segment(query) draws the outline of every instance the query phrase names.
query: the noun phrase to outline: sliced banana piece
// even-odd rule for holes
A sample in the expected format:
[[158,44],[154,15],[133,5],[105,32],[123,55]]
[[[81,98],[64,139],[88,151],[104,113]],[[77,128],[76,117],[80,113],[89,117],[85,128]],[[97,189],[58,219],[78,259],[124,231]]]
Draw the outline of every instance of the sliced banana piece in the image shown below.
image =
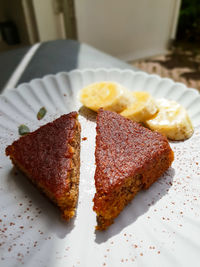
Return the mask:
[[120,112],[126,108],[133,101],[133,97],[131,93],[125,88],[121,85],[115,82],[110,82],[104,81],[106,82],[99,82],[91,84],[81,90],[80,93],[79,98],[81,103],[85,106],[95,111],[96,111],[100,108],[105,108],[103,109],[113,111],[117,112]]
[[185,108],[179,104],[177,102],[165,99],[157,99],[156,102],[159,110],[157,114],[151,119],[146,121],[146,125],[152,130],[155,130],[166,135],[166,137],[172,140],[183,140],[188,138],[191,137],[194,131],[192,123]]
[[152,96],[147,92],[141,91],[136,92],[138,91],[132,93],[135,99],[135,100],[130,106],[120,113],[123,116],[137,122],[144,122],[149,119],[158,111],[156,103]]

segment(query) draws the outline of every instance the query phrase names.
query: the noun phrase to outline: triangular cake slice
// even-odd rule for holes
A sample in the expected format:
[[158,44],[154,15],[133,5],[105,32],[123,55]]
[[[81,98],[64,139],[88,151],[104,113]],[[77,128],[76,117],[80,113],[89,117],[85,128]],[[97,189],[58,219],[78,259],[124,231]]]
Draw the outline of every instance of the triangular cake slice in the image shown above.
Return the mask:
[[40,189],[59,207],[62,212],[64,219],[68,220],[74,216],[78,197],[79,187],[80,152],[80,132],[81,130],[80,125],[77,119],[78,114],[75,111],[66,115],[63,115],[59,118],[41,127],[35,131],[20,138],[11,145],[6,148],[6,155],[10,157],[14,165],[15,165]]
[[130,202],[141,189],[146,189],[160,177],[170,166],[174,158],[174,154],[170,147],[167,138],[157,132],[153,132],[137,123],[125,118],[118,114],[113,112],[100,109],[97,116],[97,121],[96,152],[95,150],[96,166],[95,179],[96,193],[94,199],[94,210],[97,214],[97,230],[102,230],[107,228],[119,214],[123,209],[126,204]]

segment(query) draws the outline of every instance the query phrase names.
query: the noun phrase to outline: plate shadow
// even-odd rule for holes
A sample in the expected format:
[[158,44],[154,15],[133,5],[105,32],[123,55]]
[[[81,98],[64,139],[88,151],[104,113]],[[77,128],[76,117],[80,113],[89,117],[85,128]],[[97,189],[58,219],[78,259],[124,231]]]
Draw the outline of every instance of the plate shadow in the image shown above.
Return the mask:
[[84,106],[81,106],[81,107],[78,111],[80,115],[84,117],[84,118],[93,122],[96,122],[97,113],[94,111]]
[[8,183],[13,183],[15,187],[19,190],[26,196],[31,200],[32,206],[30,209],[30,213],[31,212],[33,207],[40,210],[41,211],[42,219],[42,223],[44,223],[46,228],[51,230],[52,233],[56,234],[57,237],[61,239],[65,238],[72,230],[74,227],[75,217],[73,218],[68,222],[61,218],[61,213],[59,209],[40,191],[26,178],[24,174],[15,167],[13,167],[8,174]]

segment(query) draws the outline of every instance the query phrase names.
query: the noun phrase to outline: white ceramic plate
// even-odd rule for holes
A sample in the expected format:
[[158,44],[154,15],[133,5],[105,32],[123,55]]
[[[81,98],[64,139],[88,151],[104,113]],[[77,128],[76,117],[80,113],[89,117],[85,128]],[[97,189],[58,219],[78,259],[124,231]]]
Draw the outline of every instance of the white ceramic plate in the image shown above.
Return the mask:
[[[100,69],[98,70],[73,71],[69,73],[61,73],[55,76],[49,75],[42,79],[34,80],[28,84],[24,84],[0,97],[0,256],[0,267],[11,266],[52,267],[77,266],[89,267],[112,266],[199,266],[200,237],[200,158],[199,154],[200,148],[200,97],[196,90],[186,88],[183,84],[175,83],[171,80],[128,70],[110,70]],[[80,109],[81,105],[78,101],[77,94],[82,87],[93,82],[103,80],[117,81],[131,90],[147,90],[155,97],[164,97],[178,101],[187,108],[195,127],[195,132],[192,138],[183,142],[170,142],[175,154],[175,160],[172,166],[159,181],[154,184],[149,190],[139,193],[130,205],[129,204],[106,232],[95,232],[96,217],[92,209],[92,201],[95,190],[94,185],[94,172],[95,127],[94,114],[81,109],[79,119],[82,126],[82,137],[88,137],[81,145],[81,162],[80,195],[77,210],[77,216],[69,223],[62,221],[58,209],[43,196],[37,190],[24,176],[16,172],[11,163],[4,153],[5,147],[18,137],[18,127],[21,123],[28,125],[30,129],[34,130],[43,124],[56,118],[61,114]],[[43,105],[47,108],[47,114],[40,122],[36,118],[36,114]]]

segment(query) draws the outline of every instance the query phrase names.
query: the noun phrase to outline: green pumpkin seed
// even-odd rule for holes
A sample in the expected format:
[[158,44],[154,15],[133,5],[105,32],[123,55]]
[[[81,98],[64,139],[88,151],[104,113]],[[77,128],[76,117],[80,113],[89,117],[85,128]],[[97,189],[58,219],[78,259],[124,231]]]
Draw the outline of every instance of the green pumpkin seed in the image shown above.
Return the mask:
[[30,130],[26,125],[22,124],[18,127],[18,130],[19,134],[23,136],[24,135],[25,135],[30,132]]
[[40,109],[37,114],[37,119],[40,120],[44,117],[47,111],[45,107],[44,107],[40,108]]

